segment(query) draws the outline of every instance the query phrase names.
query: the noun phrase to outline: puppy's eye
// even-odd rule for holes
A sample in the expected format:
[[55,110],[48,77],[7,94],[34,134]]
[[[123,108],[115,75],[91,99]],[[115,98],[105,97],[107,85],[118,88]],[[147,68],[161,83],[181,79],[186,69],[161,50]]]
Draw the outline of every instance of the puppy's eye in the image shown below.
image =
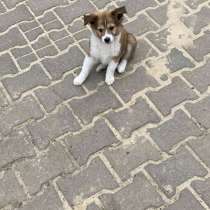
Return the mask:
[[101,33],[104,31],[102,30],[104,29],[100,28],[97,30]]
[[112,31],[114,28],[114,26],[110,26],[109,29]]

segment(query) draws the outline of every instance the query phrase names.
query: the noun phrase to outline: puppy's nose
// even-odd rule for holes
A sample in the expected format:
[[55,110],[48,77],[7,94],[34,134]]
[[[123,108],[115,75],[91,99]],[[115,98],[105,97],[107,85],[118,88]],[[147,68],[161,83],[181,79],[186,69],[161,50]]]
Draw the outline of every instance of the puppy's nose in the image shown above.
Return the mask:
[[106,37],[104,40],[106,44],[107,42],[107,44],[111,42],[109,41],[111,41],[109,37]]

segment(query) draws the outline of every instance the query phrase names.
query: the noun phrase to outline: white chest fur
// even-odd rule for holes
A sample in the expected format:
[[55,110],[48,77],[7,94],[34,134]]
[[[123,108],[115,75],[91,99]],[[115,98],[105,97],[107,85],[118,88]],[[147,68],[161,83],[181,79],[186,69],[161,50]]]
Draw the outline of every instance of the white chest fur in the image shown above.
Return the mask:
[[106,65],[107,64],[111,61],[112,57],[117,56],[119,55],[121,48],[120,38],[121,36],[119,35],[113,39],[115,40],[110,44],[103,43],[99,38],[94,35],[96,34],[93,34],[92,33],[90,43],[91,41],[90,48],[90,55],[100,61],[101,63]]

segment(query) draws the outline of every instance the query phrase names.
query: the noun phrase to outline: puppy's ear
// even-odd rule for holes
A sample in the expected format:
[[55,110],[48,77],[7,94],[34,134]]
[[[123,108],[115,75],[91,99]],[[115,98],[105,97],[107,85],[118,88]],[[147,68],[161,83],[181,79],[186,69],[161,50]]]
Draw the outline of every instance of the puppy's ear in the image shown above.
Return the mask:
[[125,7],[125,6],[122,7],[114,9],[111,13],[115,20],[116,21],[119,23],[121,23],[123,19],[123,15],[127,13],[127,11]]
[[84,21],[84,25],[90,24],[91,25],[95,25],[97,20],[97,15],[93,14],[87,14],[83,16]]

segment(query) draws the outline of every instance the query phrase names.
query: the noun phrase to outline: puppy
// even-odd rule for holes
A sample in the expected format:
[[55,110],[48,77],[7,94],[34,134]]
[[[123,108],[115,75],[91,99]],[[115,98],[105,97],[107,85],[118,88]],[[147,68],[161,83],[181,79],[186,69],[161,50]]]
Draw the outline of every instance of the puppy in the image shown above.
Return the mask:
[[131,58],[135,50],[137,43],[136,38],[131,34],[126,31],[122,24],[124,14],[126,13],[126,7],[121,7],[110,11],[100,11],[90,14],[84,15],[84,25],[90,25],[92,31],[90,41],[90,50],[87,56],[85,57],[82,69],[80,73],[74,80],[74,85],[81,85],[87,78],[91,70],[96,66],[97,66],[96,72],[106,68],[106,76],[105,81],[107,85],[112,85],[114,81],[114,75],[117,68],[119,73],[123,73],[125,70],[128,62]]

